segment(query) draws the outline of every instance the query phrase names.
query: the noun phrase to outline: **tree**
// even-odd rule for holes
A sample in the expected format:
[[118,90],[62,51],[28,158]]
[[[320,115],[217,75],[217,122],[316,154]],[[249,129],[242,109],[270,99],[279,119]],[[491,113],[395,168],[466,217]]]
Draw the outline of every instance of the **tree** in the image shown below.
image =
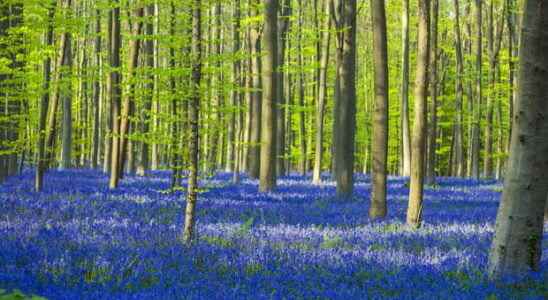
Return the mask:
[[[145,104],[141,113],[142,123],[141,127],[143,136],[147,138],[150,130],[150,119],[152,107],[153,97],[156,88],[155,84],[154,67],[155,67],[154,60],[154,21],[156,10],[154,4],[149,4],[146,8],[147,23],[145,27],[145,33],[147,37],[144,46],[145,57],[148,75],[147,82],[145,86],[146,94]],[[144,176],[149,167],[149,144],[145,139],[141,143],[140,157],[137,169],[137,175]]]
[[[63,51],[64,53],[61,65],[64,70],[60,70],[63,72],[62,78],[65,79],[63,85],[65,89],[61,92],[63,105],[62,136],[62,148],[60,169],[66,169],[71,167],[72,153],[72,95],[71,80],[73,59],[72,56],[72,35],[69,29],[64,34],[64,47]],[[72,0],[67,0],[65,5],[70,15],[70,11],[72,8]]]
[[185,214],[185,220],[182,241],[189,246],[192,240],[194,232],[195,214],[195,208],[197,199],[198,185],[198,172],[199,160],[198,156],[199,150],[199,108],[201,96],[201,73],[202,55],[201,44],[202,38],[201,15],[201,0],[193,0],[192,5],[192,44],[191,48],[192,70],[192,83],[189,110],[190,135],[189,144],[189,175]]
[[401,124],[402,146],[402,176],[410,176],[411,155],[409,117],[409,103],[408,99],[409,79],[409,0],[403,0],[402,11],[402,70],[401,93]]
[[431,102],[430,111],[430,122],[428,127],[428,131],[426,173],[426,184],[431,185],[435,184],[436,169],[437,132],[437,121],[438,99],[437,100],[438,92],[438,32],[438,26],[439,4],[439,0],[433,0],[432,9],[431,35],[430,71],[429,81],[430,85],[430,104]]
[[375,106],[373,116],[372,165],[372,181],[371,204],[369,211],[369,216],[373,219],[385,217],[387,212],[386,203],[387,156],[388,152],[388,68],[387,36],[384,0],[373,0],[371,10],[373,25],[373,40],[374,66]]
[[356,88],[355,84],[356,48],[356,0],[351,0],[345,1],[339,0],[335,0],[334,17],[337,30],[337,55],[336,64],[338,72],[337,84],[339,92],[336,93],[335,104],[335,116],[333,136],[333,143],[336,145],[335,150],[335,172],[337,187],[337,196],[340,198],[347,198],[351,197],[353,190],[354,147],[356,116]]
[[548,58],[546,54],[548,50],[548,7],[544,1],[528,0],[523,3],[523,13],[520,50],[519,49],[520,65],[518,79],[517,101],[513,118],[513,126],[508,166],[501,203],[498,210],[495,228],[495,234],[490,251],[488,272],[492,279],[496,279],[507,274],[524,274],[531,270],[538,270],[542,251],[543,223],[543,216],[548,194],[548,138],[548,84]]
[[95,52],[96,70],[94,83],[93,88],[93,126],[92,133],[93,139],[92,143],[91,166],[94,170],[98,166],[100,143],[100,108],[101,96],[102,82],[101,78],[102,73],[100,69],[102,58],[101,54],[102,48],[101,23],[101,12],[97,8],[96,13],[96,17],[95,32],[96,36],[95,41]]
[[266,0],[264,10],[263,42],[265,54],[263,60],[262,67],[263,83],[261,139],[260,187],[260,191],[265,192],[273,190],[276,185],[276,153],[277,149],[276,144],[276,94],[278,60],[278,26],[277,22],[278,10],[278,0]]
[[281,15],[278,22],[278,33],[279,37],[278,48],[278,56],[279,54],[278,62],[280,70],[278,73],[277,90],[278,107],[276,132],[277,150],[277,164],[276,171],[278,176],[284,175],[286,172],[285,164],[286,134],[286,128],[285,124],[286,120],[286,113],[287,109],[284,106],[289,99],[286,99],[286,88],[285,81],[289,74],[286,75],[285,69],[286,59],[286,50],[288,42],[288,34],[290,26],[291,4],[291,0],[284,0],[281,4]]
[[[249,176],[253,178],[259,178],[260,170],[260,162],[261,120],[262,96],[261,92],[262,88],[261,73],[261,60],[260,56],[261,50],[261,32],[259,25],[255,24],[251,29],[250,37],[251,55],[251,78],[252,82],[251,101],[251,121],[250,144],[248,152],[249,152],[249,163],[248,168]],[[250,0],[249,4],[252,8],[253,14],[257,15],[259,14],[257,6],[259,5],[256,0]]]
[[407,211],[407,224],[413,227],[419,227],[422,219],[422,209],[423,194],[425,153],[426,139],[427,117],[426,109],[427,101],[428,79],[428,70],[430,50],[429,26],[430,20],[430,4],[429,0],[419,0],[419,4],[418,13],[419,17],[418,30],[418,48],[415,83],[415,105],[413,131],[412,146],[412,153],[410,186],[408,210]]
[[313,184],[321,184],[321,171],[323,154],[324,118],[325,120],[326,100],[328,91],[327,86],[327,72],[330,52],[331,22],[331,7],[330,0],[325,0],[324,3],[325,18],[324,23],[321,41],[321,45],[319,82],[318,83],[319,87],[318,98],[316,109],[316,128],[315,153],[313,175]]
[[[39,128],[37,144],[37,161],[38,159],[35,175],[35,191],[40,192],[43,187],[43,179],[44,173],[47,167],[46,154],[46,134],[47,118],[50,96],[52,60],[49,55],[44,58],[43,65],[43,91],[40,104]],[[57,4],[57,0],[53,0],[49,3],[47,23],[48,21],[47,30],[45,36],[45,44],[50,47],[53,46],[54,40],[54,26],[53,21],[55,13],[55,9]]]
[[105,153],[105,155],[110,155],[111,159],[109,187],[113,189],[118,186],[120,165],[119,155],[120,151],[120,119],[119,121],[121,106],[121,74],[119,69],[121,65],[120,61],[121,39],[121,30],[120,13],[119,0],[114,0],[114,5],[109,19],[111,23],[109,27],[110,64],[111,70],[109,78],[109,84],[111,104],[111,120],[112,136],[111,140],[110,153]]
[[464,176],[464,172],[463,141],[462,127],[463,119],[463,95],[464,65],[460,24],[460,13],[459,0],[454,0],[455,16],[455,47],[457,71],[456,76],[456,108],[457,114],[454,119],[453,140],[454,150],[453,161],[451,162],[452,170],[451,175],[460,177]]
[[476,179],[479,179],[480,175],[480,168],[479,164],[480,160],[480,122],[481,116],[482,94],[482,24],[482,0],[476,0],[476,20],[477,24],[476,59],[476,93],[474,106],[472,131],[471,141],[472,139],[471,152],[471,176]]

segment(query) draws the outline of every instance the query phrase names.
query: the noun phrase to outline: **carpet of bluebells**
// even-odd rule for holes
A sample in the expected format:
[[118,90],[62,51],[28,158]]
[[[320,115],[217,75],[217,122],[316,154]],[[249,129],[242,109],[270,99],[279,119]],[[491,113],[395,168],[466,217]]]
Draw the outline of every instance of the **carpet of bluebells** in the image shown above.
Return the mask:
[[258,194],[257,181],[243,178],[240,185],[231,185],[231,174],[221,174],[202,180],[197,215],[197,237],[194,247],[187,248],[178,241],[183,223],[184,189],[170,193],[168,172],[155,172],[144,178],[128,176],[117,191],[108,191],[106,176],[99,172],[87,170],[53,171],[47,174],[44,193],[32,192],[33,176],[31,170],[0,185],[0,289],[38,295],[51,299],[409,299],[546,299],[548,295],[548,234],[544,234],[541,271],[518,283],[504,281],[496,284],[488,282],[484,272],[502,185],[498,182],[440,178],[437,185],[425,189],[424,224],[417,232],[404,226],[408,189],[405,178],[389,178],[388,219],[372,223],[368,218],[370,179],[363,175],[356,175],[355,198],[344,202],[334,199],[335,186],[327,177],[324,186],[312,186],[308,177],[292,176],[280,178],[278,191],[268,194]]

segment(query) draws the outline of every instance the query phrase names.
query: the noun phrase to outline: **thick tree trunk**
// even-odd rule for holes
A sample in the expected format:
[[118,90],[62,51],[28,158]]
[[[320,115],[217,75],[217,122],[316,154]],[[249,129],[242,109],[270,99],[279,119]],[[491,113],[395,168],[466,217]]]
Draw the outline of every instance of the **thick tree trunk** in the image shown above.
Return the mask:
[[506,274],[525,275],[530,271],[538,270],[542,254],[543,218],[548,192],[548,125],[548,84],[548,56],[548,3],[538,0],[524,1],[520,51],[520,63],[516,112],[513,121],[513,128],[509,162],[501,203],[498,210],[495,228],[495,234],[490,252],[488,272],[491,278],[497,279]]
[[192,61],[192,81],[191,95],[189,109],[190,136],[189,143],[189,172],[188,189],[186,202],[185,219],[182,241],[189,246],[192,241],[194,233],[195,215],[195,208],[197,199],[198,185],[198,166],[199,160],[198,156],[199,150],[199,115],[201,74],[202,52],[201,48],[202,44],[201,31],[201,0],[193,0],[192,12],[193,20],[191,55]]
[[263,88],[262,106],[261,147],[260,180],[260,184],[259,188],[261,192],[265,192],[272,191],[276,186],[276,108],[276,94],[278,59],[278,23],[277,25],[278,0],[265,0],[264,15],[265,21],[263,27],[263,43],[266,54],[263,58],[262,68]]
[[337,197],[342,198],[351,198],[353,191],[354,146],[356,117],[356,88],[355,84],[356,48],[356,0],[340,1],[342,0],[335,0],[336,3],[334,11],[338,34],[338,48],[337,50],[339,59],[337,60],[339,92],[335,100],[335,129],[333,132],[333,141],[335,145],[335,159],[337,190]]
[[319,81],[318,83],[319,87],[318,100],[316,108],[316,127],[315,150],[313,177],[312,183],[317,185],[321,183],[321,171],[323,155],[323,143],[325,111],[327,95],[327,73],[330,51],[330,39],[331,21],[330,17],[331,13],[331,6],[329,0],[325,0],[324,3],[325,18],[321,46],[320,65]]
[[387,215],[386,193],[388,142],[388,115],[389,111],[388,102],[388,62],[386,21],[384,0],[374,0],[371,7],[372,11],[373,33],[374,72],[375,100],[373,119],[372,159],[372,181],[371,204],[369,211],[369,215],[371,219],[383,218]]
[[409,203],[407,213],[407,224],[416,228],[420,226],[422,219],[422,212],[424,173],[425,154],[427,121],[427,110],[426,112],[428,89],[428,70],[430,50],[429,26],[430,20],[430,5],[429,0],[419,0],[419,7],[418,12],[419,16],[418,35],[418,48],[415,87],[415,104],[412,146],[412,156],[409,198]]

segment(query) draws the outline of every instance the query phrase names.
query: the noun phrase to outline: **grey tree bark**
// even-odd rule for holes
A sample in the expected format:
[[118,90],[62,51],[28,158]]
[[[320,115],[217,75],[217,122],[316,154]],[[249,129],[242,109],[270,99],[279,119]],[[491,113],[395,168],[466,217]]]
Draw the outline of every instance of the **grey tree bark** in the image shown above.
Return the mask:
[[197,199],[198,186],[199,148],[199,109],[201,97],[200,92],[201,81],[202,53],[202,36],[201,13],[202,5],[200,0],[193,0],[192,5],[192,44],[191,48],[192,68],[192,80],[191,95],[189,109],[190,136],[189,143],[189,167],[188,188],[185,213],[185,219],[182,240],[185,244],[190,245],[192,241],[194,233],[195,215],[195,210]]
[[409,202],[407,212],[407,224],[412,227],[417,228],[420,226],[422,219],[423,186],[424,182],[425,162],[426,132],[427,126],[427,113],[426,109],[427,105],[428,85],[428,70],[430,51],[429,25],[430,21],[430,4],[429,0],[419,0],[419,4],[418,13],[419,17],[418,24],[418,48],[415,83],[415,104],[412,145],[412,154]]
[[100,108],[102,83],[101,68],[102,57],[101,53],[102,49],[101,24],[101,12],[98,8],[96,11],[96,17],[95,32],[96,36],[95,41],[95,66],[96,70],[95,75],[95,80],[93,84],[93,117],[92,140],[91,166],[94,170],[98,167],[99,159],[99,153],[101,137],[100,118]]
[[263,58],[262,67],[263,88],[262,107],[261,146],[260,183],[259,190],[262,192],[272,191],[276,186],[276,126],[277,122],[276,115],[276,103],[278,56],[278,0],[265,0],[264,15],[265,21],[263,27],[263,43],[266,54]]
[[387,36],[385,6],[384,0],[373,0],[371,9],[373,28],[374,84],[375,102],[373,116],[372,162],[372,181],[371,204],[369,211],[369,215],[371,219],[385,218],[387,211],[386,197],[388,142],[388,112],[389,114],[388,99],[388,63]]
[[330,0],[324,0],[324,11],[325,11],[322,37],[321,42],[321,47],[319,81],[318,101],[316,107],[316,129],[314,165],[312,182],[317,185],[321,183],[321,172],[323,153],[323,143],[325,111],[327,94],[327,72],[330,52],[331,22],[331,9]]
[[402,176],[410,176],[411,154],[410,129],[409,122],[409,102],[408,98],[409,80],[409,0],[403,0],[402,13],[402,70],[401,93],[401,115],[402,153],[403,165]]
[[425,180],[426,184],[431,185],[435,184],[436,180],[436,161],[437,139],[437,111],[438,105],[437,101],[439,80],[438,77],[438,26],[439,4],[439,0],[433,0],[432,7],[432,14],[431,31],[430,35],[431,39],[430,68],[429,66],[430,74],[429,78],[430,88],[430,107],[429,111],[430,121],[427,128],[428,133],[427,148],[426,176]]
[[112,8],[109,29],[110,43],[110,67],[112,68],[109,79],[111,106],[111,116],[112,138],[110,150],[110,154],[104,153],[111,156],[110,163],[111,161],[110,171],[109,188],[114,189],[118,186],[120,163],[119,157],[120,139],[120,125],[121,95],[121,74],[119,70],[121,64],[120,60],[121,40],[120,4],[119,0],[114,0],[114,7]]
[[335,122],[333,134],[333,143],[336,145],[335,150],[335,169],[337,197],[342,198],[351,198],[353,191],[354,143],[355,136],[356,114],[356,88],[355,84],[356,48],[356,0],[351,0],[345,1],[339,0],[335,0],[334,13],[334,18],[337,31],[337,57],[338,83],[339,91],[335,100]]
[[455,18],[455,46],[457,71],[456,86],[456,109],[457,113],[455,117],[453,132],[453,137],[454,151],[453,160],[451,163],[452,170],[450,175],[460,177],[464,176],[463,138],[462,130],[463,118],[463,90],[464,64],[462,46],[462,42],[460,26],[460,11],[459,0],[454,0]]
[[[63,59],[61,66],[62,70],[62,89],[60,92],[63,104],[62,135],[62,140],[61,163],[58,169],[67,169],[71,167],[72,153],[72,94],[71,79],[73,59],[72,58],[72,34],[68,31],[64,33],[65,38],[63,53],[64,51]],[[67,9],[69,14],[72,9],[72,0],[66,0],[65,9]]]
[[476,0],[476,22],[477,26],[476,47],[476,72],[475,76],[476,82],[476,99],[473,108],[472,134],[471,155],[471,176],[476,179],[480,179],[480,126],[482,98],[482,40],[482,0]]
[[[40,104],[40,109],[39,130],[37,144],[37,165],[35,173],[35,191],[40,192],[43,187],[43,179],[44,173],[47,167],[46,154],[46,132],[47,118],[50,96],[52,60],[50,56],[46,56],[43,62],[43,92]],[[48,15],[48,25],[45,38],[46,46],[51,47],[54,43],[54,26],[53,21],[55,14],[55,9],[57,4],[57,0],[53,0],[49,2]]]
[[523,3],[523,14],[519,57],[520,64],[518,79],[517,101],[513,118],[513,126],[508,169],[506,175],[501,203],[498,210],[495,228],[495,234],[490,251],[488,273],[493,280],[507,274],[526,275],[528,271],[538,270],[542,253],[543,217],[546,206],[548,191],[548,122],[548,57],[548,3],[541,0],[528,0]]
[[[259,26],[256,25],[252,27],[250,35],[252,63],[251,66],[252,80],[251,107],[251,129],[248,154],[249,154],[249,163],[248,168],[249,176],[258,180],[260,172],[260,143],[261,139],[260,135],[261,131],[261,106],[262,99],[261,62],[261,34]],[[256,0],[250,0],[250,4],[254,7],[252,10],[254,15],[259,14]]]

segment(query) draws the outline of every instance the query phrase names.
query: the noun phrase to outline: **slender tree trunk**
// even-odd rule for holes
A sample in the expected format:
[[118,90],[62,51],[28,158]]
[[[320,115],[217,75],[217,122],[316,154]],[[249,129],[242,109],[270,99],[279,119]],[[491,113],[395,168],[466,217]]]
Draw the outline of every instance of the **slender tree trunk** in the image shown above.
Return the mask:
[[145,28],[145,33],[147,37],[144,46],[145,57],[148,75],[147,82],[145,85],[146,96],[144,105],[140,115],[142,119],[142,133],[145,138],[145,140],[139,144],[141,145],[140,157],[137,168],[137,175],[144,176],[149,167],[149,144],[146,139],[150,133],[150,122],[152,111],[152,106],[153,98],[156,88],[155,83],[154,66],[155,68],[154,59],[154,41],[157,37],[154,37],[154,22],[156,10],[154,4],[149,4],[146,8],[146,12],[145,14],[148,19]]
[[542,256],[543,216],[546,206],[548,191],[548,127],[548,84],[548,59],[546,55],[548,49],[548,5],[544,1],[529,0],[524,2],[520,50],[520,63],[516,112],[514,122],[508,170],[506,175],[504,189],[496,220],[495,233],[490,252],[488,272],[492,279],[497,279],[506,274],[525,275],[530,271],[537,271],[540,266],[540,260]]
[[356,0],[351,0],[345,1],[335,0],[335,17],[338,33],[338,57],[341,58],[337,60],[339,92],[335,101],[335,129],[333,133],[333,142],[337,145],[335,149],[335,153],[337,192],[338,198],[351,198],[353,191],[354,146],[356,117],[356,89],[355,85],[356,47]]
[[[285,157],[286,142],[285,144],[286,134],[285,119],[287,108],[285,107],[287,100],[285,96],[285,88],[286,90],[285,79],[287,76],[283,70],[278,71],[277,90],[277,94],[278,104],[276,133],[277,149],[277,161],[276,172],[278,176],[284,175],[286,170],[285,165]],[[281,15],[278,22],[278,33],[279,37],[278,46],[278,56],[279,54],[278,62],[281,68],[285,66],[286,51],[286,47],[288,39],[288,34],[290,25],[291,5],[291,0],[282,0]]]
[[316,127],[315,150],[313,177],[313,184],[317,185],[321,183],[321,171],[323,155],[323,147],[324,124],[327,94],[327,72],[330,54],[331,18],[330,19],[331,11],[330,0],[325,0],[324,3],[325,18],[321,44],[320,67],[319,79],[318,86],[319,84],[318,102],[316,108]]
[[300,146],[299,169],[303,177],[307,171],[306,167],[307,153],[306,133],[305,104],[305,82],[304,59],[303,33],[304,21],[304,8],[303,1],[299,0],[298,33],[298,50],[297,63],[299,67],[299,114],[299,136]]
[[402,56],[402,72],[401,95],[401,124],[402,132],[401,130],[402,138],[403,169],[402,176],[410,176],[411,154],[410,127],[409,124],[409,102],[408,98],[409,80],[409,0],[403,0],[402,15],[402,49],[403,47]]
[[112,132],[111,151],[110,155],[111,159],[109,187],[112,189],[117,188],[119,179],[119,172],[121,163],[119,159],[120,147],[120,122],[121,100],[121,74],[119,69],[121,66],[120,60],[121,40],[120,1],[118,0],[114,0],[114,6],[112,10],[111,26],[109,26],[110,44],[110,65],[112,69],[109,78],[110,83],[111,112]]
[[198,156],[199,150],[199,111],[200,99],[201,67],[202,55],[201,44],[202,40],[201,35],[201,0],[193,0],[192,13],[192,49],[191,47],[192,69],[192,82],[193,88],[191,88],[191,102],[189,106],[189,120],[191,132],[189,142],[189,176],[187,197],[186,201],[185,220],[183,234],[183,242],[189,246],[194,235],[195,213],[195,208],[197,199],[198,183],[197,177],[199,160]]
[[430,58],[431,62],[430,69],[430,94],[431,98],[430,115],[430,123],[428,127],[428,143],[426,169],[426,184],[431,185],[435,184],[436,180],[436,165],[437,133],[437,114],[438,78],[438,24],[439,4],[439,0],[433,0],[432,7],[432,18],[433,16],[431,27],[431,51]]
[[464,176],[463,142],[462,126],[463,120],[463,91],[464,65],[462,47],[462,41],[460,27],[460,13],[459,0],[454,0],[455,16],[455,27],[454,25],[455,32],[456,62],[457,66],[456,85],[456,113],[453,133],[454,133],[453,137],[454,151],[451,175],[460,177]]
[[[255,25],[251,30],[251,37],[252,73],[252,88],[253,90],[251,94],[251,128],[249,152],[249,175],[251,178],[258,179],[260,172],[260,166],[261,116],[262,99],[261,64],[261,42],[260,29]],[[254,0],[250,0],[253,7],[254,14],[258,14],[257,9],[258,4]]]
[[93,103],[93,120],[92,137],[93,135],[92,143],[91,166],[95,170],[98,166],[99,157],[100,131],[100,115],[101,87],[102,80],[101,79],[101,69],[100,71],[101,61],[102,42],[101,33],[101,12],[97,8],[96,13],[96,17],[95,32],[96,36],[95,41],[95,57],[96,63],[95,68],[96,70],[94,74]]
[[407,215],[407,224],[416,228],[420,226],[422,219],[422,212],[424,173],[425,154],[427,121],[427,110],[426,112],[428,89],[428,70],[430,50],[429,26],[430,20],[430,4],[429,0],[419,0],[419,5],[418,12],[419,16],[418,31],[418,48],[415,87],[415,104],[412,146],[412,155],[409,200]]
[[[127,80],[129,83],[127,91],[123,94],[122,101],[122,106],[120,124],[120,138],[119,153],[118,153],[120,164],[118,171],[119,173],[119,178],[122,178],[125,164],[129,153],[132,153],[128,146],[130,131],[131,133],[130,122],[134,113],[135,105],[134,101],[135,85],[132,80],[135,75],[135,70],[138,66],[140,49],[141,45],[141,40],[137,38],[142,32],[143,25],[142,20],[137,20],[136,23],[132,29],[132,35],[136,38],[129,41],[129,60],[127,66]],[[135,13],[136,18],[142,19],[144,15],[144,8],[138,8]],[[129,164],[132,170],[133,165]]]
[[374,66],[375,106],[373,118],[372,160],[372,181],[371,204],[369,211],[369,215],[371,219],[383,218],[387,215],[386,193],[388,142],[388,115],[389,111],[388,102],[388,62],[386,21],[384,0],[374,0],[372,3],[373,41]]
[[[43,187],[43,178],[46,167],[47,169],[46,152],[46,126],[49,102],[50,98],[51,74],[52,62],[51,56],[47,55],[43,62],[43,92],[40,104],[40,108],[39,131],[37,145],[37,164],[35,176],[35,191],[40,192]],[[48,25],[45,39],[47,48],[53,46],[54,42],[54,25],[53,23],[57,1],[53,0],[49,2],[48,15]],[[6,169],[4,166],[2,169]]]
[[477,37],[476,52],[476,100],[474,104],[472,135],[471,172],[472,177],[476,179],[480,179],[480,171],[479,167],[480,157],[480,121],[481,117],[482,93],[482,42],[482,0],[475,0],[476,4]]
[[265,21],[263,27],[263,43],[266,54],[263,59],[262,67],[263,85],[262,111],[261,142],[260,184],[259,188],[261,192],[265,192],[272,191],[276,186],[276,108],[276,103],[278,56],[278,26],[277,22],[278,10],[278,0],[265,0],[264,15]]

